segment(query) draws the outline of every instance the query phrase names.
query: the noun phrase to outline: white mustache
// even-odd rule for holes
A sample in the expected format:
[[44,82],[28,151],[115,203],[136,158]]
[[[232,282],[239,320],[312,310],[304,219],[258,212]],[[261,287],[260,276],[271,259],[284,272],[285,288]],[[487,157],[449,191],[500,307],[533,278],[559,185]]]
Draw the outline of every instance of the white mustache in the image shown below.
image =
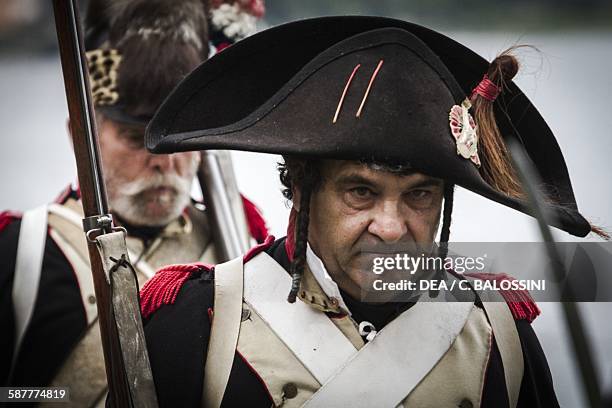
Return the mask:
[[187,194],[189,191],[191,181],[174,173],[170,174],[162,174],[158,173],[151,177],[140,178],[136,180],[123,184],[120,189],[121,193],[127,196],[135,196],[147,190],[161,187],[174,189],[178,194],[176,195]]

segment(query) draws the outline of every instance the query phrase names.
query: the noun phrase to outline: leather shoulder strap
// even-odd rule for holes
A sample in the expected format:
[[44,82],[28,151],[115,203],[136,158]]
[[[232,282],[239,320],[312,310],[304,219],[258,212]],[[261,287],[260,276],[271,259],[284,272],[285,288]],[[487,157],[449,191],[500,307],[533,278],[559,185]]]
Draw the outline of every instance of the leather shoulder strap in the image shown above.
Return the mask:
[[12,298],[15,316],[15,329],[16,334],[11,369],[11,377],[16,363],[22,341],[32,316],[37,297],[47,233],[47,206],[43,205],[34,209],[26,211],[23,215],[20,228],[12,291]]
[[333,376],[340,367],[357,352],[356,348],[326,314],[312,307],[299,299],[293,304],[286,302],[286,296],[291,287],[291,276],[272,258],[266,252],[261,252],[246,264],[244,278],[245,283],[244,294],[245,301],[261,318],[321,385]]
[[[481,300],[490,324],[492,328],[495,340],[501,357],[504,370],[504,374],[508,396],[509,407],[514,408],[517,406],[524,370],[524,365],[522,347],[513,316],[505,299],[498,291],[476,291]],[[470,277],[466,277],[470,282],[474,279]]]
[[130,394],[135,406],[146,408],[158,407],[156,392],[145,339],[140,310],[136,273],[131,264],[128,257],[124,233],[121,230],[100,235],[95,238],[96,245],[107,281],[110,285],[111,307],[117,331],[121,353]]
[[237,346],[241,320],[244,279],[243,278],[243,259],[241,255],[231,261],[215,266],[214,312],[204,372],[204,380],[201,406],[207,408],[216,408],[220,407],[227,385]]
[[500,294],[498,301],[484,301],[482,302],[493,331],[495,340],[500,353],[504,370],[504,374],[510,408],[514,408],[517,406],[524,369],[523,354],[519,336],[516,327],[515,322],[506,302]]
[[448,351],[463,329],[474,306],[471,302],[434,302],[420,301],[388,324],[352,358],[307,401],[304,407],[335,407],[340,400],[343,406],[364,408],[376,406],[396,407],[411,393]]

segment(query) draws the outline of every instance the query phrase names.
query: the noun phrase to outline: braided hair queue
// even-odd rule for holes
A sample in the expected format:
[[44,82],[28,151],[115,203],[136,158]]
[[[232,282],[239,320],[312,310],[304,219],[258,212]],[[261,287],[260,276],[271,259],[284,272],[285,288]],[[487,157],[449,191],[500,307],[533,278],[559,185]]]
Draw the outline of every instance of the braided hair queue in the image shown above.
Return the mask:
[[297,217],[295,235],[295,250],[291,265],[290,271],[292,278],[292,284],[288,299],[288,303],[294,303],[299,289],[301,280],[306,262],[306,257],[308,237],[308,229],[310,217],[310,205],[313,188],[315,182],[314,175],[311,170],[313,163],[307,160],[304,165],[304,176],[300,188],[300,208]]
[[291,303],[295,302],[306,262],[306,253],[308,238],[308,229],[310,217],[310,203],[312,194],[318,186],[321,178],[319,168],[319,161],[315,159],[310,159],[288,156],[283,156],[283,162],[278,164],[281,183],[284,185],[283,194],[287,200],[294,201],[294,190],[299,189],[300,193],[299,210],[296,221],[294,233],[295,245],[293,257],[291,261],[290,272],[292,276],[292,285],[288,300]]
[[448,245],[450,234],[450,230],[452,211],[454,196],[454,184],[446,183],[444,189],[443,219],[443,221],[440,236],[440,246],[439,255],[442,259],[446,258],[448,251]]
[[[440,245],[438,249],[438,256],[442,261],[443,266],[445,263],[445,259],[448,253],[448,245],[450,234],[450,229],[454,196],[454,184],[449,183],[445,183],[444,190],[444,198],[442,220],[442,226],[440,234]],[[435,272],[434,280],[440,281],[445,279],[446,272],[444,266]],[[436,289],[431,289],[429,292],[429,296],[433,298],[437,297],[440,291]]]

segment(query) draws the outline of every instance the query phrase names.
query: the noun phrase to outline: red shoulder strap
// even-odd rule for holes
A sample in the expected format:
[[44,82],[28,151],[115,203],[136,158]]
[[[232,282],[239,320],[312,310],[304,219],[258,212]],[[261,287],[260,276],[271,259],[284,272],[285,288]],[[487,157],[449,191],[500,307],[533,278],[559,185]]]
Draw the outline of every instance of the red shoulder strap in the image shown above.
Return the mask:
[[[146,282],[140,291],[140,297],[141,311],[143,318],[147,318],[164,305],[169,305],[174,303],[182,286],[189,279],[192,274],[202,271],[209,271],[213,269],[213,265],[198,263],[193,263],[189,264],[184,264],[170,265],[158,270],[152,278]],[[259,253],[271,246],[274,241],[274,237],[270,235],[266,237],[263,243],[252,248],[242,257],[245,263]]]
[[[527,320],[530,324],[541,312],[539,308],[527,290],[499,290],[500,293],[506,301],[515,320]],[[464,275],[477,279],[489,281],[495,281],[499,282],[504,281],[515,281],[516,279],[506,274],[480,273],[470,273]]]

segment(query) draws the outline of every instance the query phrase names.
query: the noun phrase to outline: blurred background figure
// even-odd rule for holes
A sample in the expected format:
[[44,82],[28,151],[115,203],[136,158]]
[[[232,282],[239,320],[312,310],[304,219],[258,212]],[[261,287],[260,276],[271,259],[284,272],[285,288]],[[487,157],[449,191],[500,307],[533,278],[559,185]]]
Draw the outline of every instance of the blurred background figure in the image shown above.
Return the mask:
[[[88,3],[84,29],[86,54],[97,124],[101,158],[110,210],[116,224],[127,229],[127,250],[141,286],[163,265],[188,262],[216,263],[220,260],[219,241],[210,228],[213,220],[203,204],[193,201],[190,193],[200,162],[200,153],[194,152],[152,156],[144,147],[144,128],[165,97],[182,78],[212,54],[254,31],[255,21],[263,12],[235,3],[217,2],[212,6],[204,0],[95,0]],[[0,384],[15,386],[61,385],[70,387],[72,406],[93,406],[103,403],[106,385],[96,301],[86,241],[81,222],[83,214],[78,185],[72,184],[65,188],[53,203],[34,211],[0,213],[0,325],[3,335],[0,341]],[[262,242],[267,234],[265,223],[254,204],[236,193],[239,211],[244,211],[244,234]],[[38,16],[45,27],[54,28],[44,18],[54,21],[46,8],[19,8],[14,4],[12,33],[18,33]],[[51,146],[48,159],[35,166],[41,186],[55,179],[47,173],[48,169],[65,163]],[[51,140],[53,146],[69,140],[44,127],[35,133]],[[24,259],[41,259],[39,268],[24,268]],[[38,111],[28,112],[22,122],[39,121]],[[55,44],[42,34],[41,50]],[[56,194],[51,194],[28,207],[49,202]],[[16,50],[26,52],[29,48],[22,44]],[[23,195],[29,188],[24,186],[16,195]],[[66,116],[66,112],[55,110],[54,114]],[[68,175],[64,184],[76,178]],[[20,138],[20,131],[10,137]]]
[[[612,144],[609,101],[612,85],[612,2],[605,0],[472,0],[461,2],[450,0],[377,0],[312,0],[306,1],[266,0],[266,18],[258,22],[260,28],[301,18],[335,14],[362,14],[381,15],[403,19],[434,28],[466,44],[489,60],[503,50],[515,44],[531,44],[541,50],[518,53],[524,68],[515,81],[539,109],[556,136],[566,160],[580,208],[586,217],[594,223],[608,229],[612,226],[612,191],[609,180]],[[65,185],[65,180],[75,180],[74,160],[65,128],[67,111],[53,25],[51,3],[32,0],[2,0],[0,11],[0,132],[0,209],[26,209],[46,201]],[[488,204],[474,194],[458,188],[455,199],[452,241],[538,241],[542,238],[532,220],[512,210]],[[584,407],[586,402],[560,306],[555,303],[541,303],[542,315],[533,323],[548,358],[561,406]],[[281,236],[285,234],[288,210],[282,203],[281,186],[261,182],[276,177],[278,157],[244,153],[232,153],[240,190],[263,209],[272,235]],[[612,325],[608,324],[612,306],[604,303],[581,304],[602,388],[609,396],[612,392]],[[496,220],[497,230],[477,229],[469,222],[475,211],[483,219]],[[567,234],[554,230],[556,240],[572,240]],[[196,198],[200,192],[195,188],[192,193]]]
[[35,21],[40,18],[41,12],[40,3],[35,0],[5,0],[2,10],[0,12],[0,25],[3,35],[17,28],[18,29],[26,25],[32,24]]
[[53,41],[54,30],[53,32],[52,18],[48,23],[47,21],[52,14],[52,4],[49,2],[42,2],[38,0],[3,0],[0,10],[0,50],[9,50],[22,49],[27,52],[45,50],[54,50],[55,45]]

